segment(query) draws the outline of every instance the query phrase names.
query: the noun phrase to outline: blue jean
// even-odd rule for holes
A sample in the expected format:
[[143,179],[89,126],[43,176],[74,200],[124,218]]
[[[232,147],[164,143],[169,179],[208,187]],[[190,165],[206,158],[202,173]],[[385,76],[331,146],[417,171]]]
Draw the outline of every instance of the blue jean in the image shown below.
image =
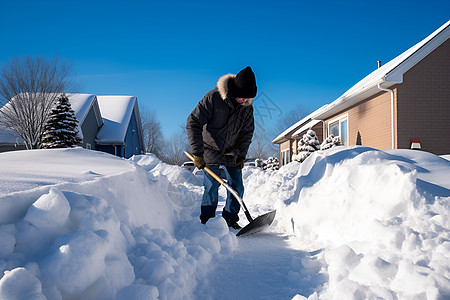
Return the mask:
[[[201,205],[201,213],[200,218],[203,224],[210,218],[215,217],[215,213],[218,203],[218,191],[220,184],[204,170],[204,192]],[[226,167],[227,183],[237,192],[240,197],[242,197],[244,193],[244,187],[242,177],[242,170],[238,167]],[[240,205],[236,198],[227,191],[226,204],[222,213],[222,217],[229,220],[233,223],[239,220],[238,214],[240,209]],[[219,166],[208,166],[215,174],[219,174]]]

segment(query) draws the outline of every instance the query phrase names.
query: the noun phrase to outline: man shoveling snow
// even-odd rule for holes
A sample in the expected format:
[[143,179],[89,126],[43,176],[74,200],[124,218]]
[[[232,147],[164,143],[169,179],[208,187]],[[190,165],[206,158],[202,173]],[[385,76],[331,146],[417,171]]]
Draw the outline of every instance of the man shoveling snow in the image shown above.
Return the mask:
[[[216,88],[207,93],[188,117],[186,127],[191,148],[191,152],[194,156],[194,163],[197,168],[201,169],[207,166],[215,173],[219,174],[219,166],[223,165],[227,170],[228,184],[237,192],[240,197],[245,193],[242,178],[242,170],[245,158],[252,139],[254,128],[254,122],[252,100],[256,95],[257,91],[255,76],[251,68],[247,67],[236,75],[228,74],[221,77],[218,81]],[[218,202],[218,189],[220,184],[212,176],[205,172],[204,181],[204,192],[202,200],[200,220],[204,225],[209,219],[214,217]],[[236,198],[228,192],[226,202],[222,215],[229,227],[236,229],[241,227],[237,224],[240,205]]]

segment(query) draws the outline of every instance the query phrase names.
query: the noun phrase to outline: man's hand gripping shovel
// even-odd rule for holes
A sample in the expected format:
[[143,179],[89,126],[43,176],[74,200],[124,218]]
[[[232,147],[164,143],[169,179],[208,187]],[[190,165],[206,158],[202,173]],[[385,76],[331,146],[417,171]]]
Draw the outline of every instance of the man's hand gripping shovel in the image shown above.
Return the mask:
[[[270,226],[274,219],[275,218],[276,210],[270,212],[259,216],[255,219],[252,218],[245,204],[242,199],[234,189],[233,189],[225,182],[218,176],[207,167],[204,167],[204,170],[216,180],[223,186],[236,198],[243,210],[249,222],[249,224],[244,227],[235,236],[247,235],[255,233],[261,231]],[[190,159],[193,161],[194,159],[192,155],[186,152],[184,152],[188,157]]]

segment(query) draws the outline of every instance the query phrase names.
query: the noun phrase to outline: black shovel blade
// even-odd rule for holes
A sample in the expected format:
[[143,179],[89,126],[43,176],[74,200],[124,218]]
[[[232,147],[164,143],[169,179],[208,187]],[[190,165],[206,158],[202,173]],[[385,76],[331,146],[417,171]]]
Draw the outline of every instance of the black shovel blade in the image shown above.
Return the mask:
[[239,231],[236,235],[236,236],[247,235],[253,234],[261,231],[268,227],[273,221],[275,217],[276,211],[276,210],[270,212],[263,215],[259,216]]

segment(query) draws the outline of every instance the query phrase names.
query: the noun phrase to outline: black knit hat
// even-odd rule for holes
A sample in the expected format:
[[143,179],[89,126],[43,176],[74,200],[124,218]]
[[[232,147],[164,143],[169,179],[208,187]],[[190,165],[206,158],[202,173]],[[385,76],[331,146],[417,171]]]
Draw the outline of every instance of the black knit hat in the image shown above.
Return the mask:
[[235,98],[255,98],[257,91],[256,81],[255,76],[251,68],[252,67],[247,66],[247,67],[239,72],[236,76],[234,80],[234,84],[232,88],[232,96]]

